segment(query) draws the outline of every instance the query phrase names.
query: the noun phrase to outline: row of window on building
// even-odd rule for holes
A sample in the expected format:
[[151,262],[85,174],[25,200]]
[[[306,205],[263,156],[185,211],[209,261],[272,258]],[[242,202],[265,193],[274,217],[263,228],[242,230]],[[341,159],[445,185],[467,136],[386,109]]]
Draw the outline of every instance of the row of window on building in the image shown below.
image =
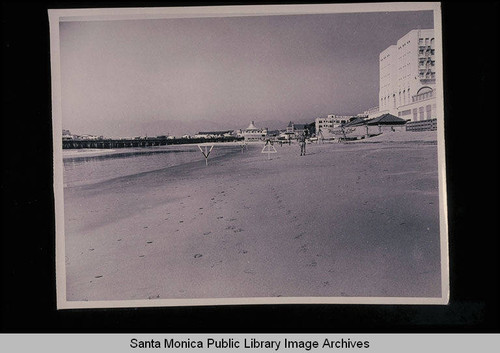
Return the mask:
[[[410,102],[411,98],[410,89],[406,90],[404,90],[398,94],[398,106],[406,104],[406,101]],[[381,98],[381,106],[385,108],[390,101],[390,96],[385,97]],[[393,94],[393,105],[395,108],[396,104],[396,96],[397,95]]]
[[428,45],[426,46],[430,45],[433,46],[434,44],[434,38],[419,38],[419,45]]
[[412,115],[412,120],[415,121],[421,121],[430,119],[434,118],[433,113],[432,115],[433,108],[434,107],[430,104],[427,105],[418,107],[418,108],[409,109],[402,111],[398,112],[398,116],[403,119],[409,116],[410,115]]
[[422,79],[435,79],[435,72],[428,70],[423,69],[425,70],[419,70],[419,78]]
[[[432,90],[428,91],[426,90],[425,92],[412,96],[411,97],[410,90],[409,88],[407,91],[403,89],[403,92],[399,92],[398,97],[399,106],[424,100],[429,99],[434,97],[434,93]],[[381,105],[382,107],[386,107],[386,106],[390,100],[390,96],[385,97],[381,98]],[[396,107],[396,97],[397,96],[393,95],[393,106]],[[405,97],[408,97],[408,102],[407,102]]]
[[435,54],[435,50],[434,49],[426,48],[428,49],[420,48],[418,54],[421,56],[433,56]]

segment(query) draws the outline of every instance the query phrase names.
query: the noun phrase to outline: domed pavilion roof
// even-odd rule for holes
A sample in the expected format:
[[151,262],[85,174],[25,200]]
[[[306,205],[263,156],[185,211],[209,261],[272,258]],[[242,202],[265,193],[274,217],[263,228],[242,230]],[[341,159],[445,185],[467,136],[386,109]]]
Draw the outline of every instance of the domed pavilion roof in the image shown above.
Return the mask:
[[251,121],[250,125],[248,126],[246,130],[257,130],[257,128],[254,123],[254,121]]

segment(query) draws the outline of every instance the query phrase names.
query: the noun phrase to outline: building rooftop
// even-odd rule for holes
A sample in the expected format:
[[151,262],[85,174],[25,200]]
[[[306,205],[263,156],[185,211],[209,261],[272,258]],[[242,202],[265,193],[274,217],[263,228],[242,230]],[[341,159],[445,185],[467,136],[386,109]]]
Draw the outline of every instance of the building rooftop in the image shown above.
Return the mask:
[[357,126],[364,125],[368,122],[372,120],[371,119],[369,120],[363,119],[365,118],[358,117],[343,125],[346,127]]
[[214,131],[202,132],[198,132],[199,135],[221,135],[233,132],[233,130],[226,130],[222,131]]
[[391,114],[386,113],[376,118],[370,120],[365,123],[368,125],[373,125],[396,124],[400,124],[402,125],[406,123],[406,120],[402,119]]
[[256,130],[259,129],[255,126],[254,121],[251,121],[250,125],[248,126],[246,130]]

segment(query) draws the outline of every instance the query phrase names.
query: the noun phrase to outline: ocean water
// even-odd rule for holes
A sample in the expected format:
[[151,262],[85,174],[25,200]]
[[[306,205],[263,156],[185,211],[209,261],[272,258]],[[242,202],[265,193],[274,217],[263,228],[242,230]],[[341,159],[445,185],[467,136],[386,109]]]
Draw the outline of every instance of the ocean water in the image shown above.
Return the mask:
[[[145,172],[159,170],[178,165],[194,162],[205,163],[205,159],[197,145],[185,145],[181,146],[167,146],[136,148],[127,148],[112,150],[94,150],[96,149],[66,150],[63,151],[63,173],[64,187],[68,187],[92,184],[120,177],[133,175]],[[209,156],[209,162],[213,158],[222,156],[239,151],[239,146],[215,146]]]

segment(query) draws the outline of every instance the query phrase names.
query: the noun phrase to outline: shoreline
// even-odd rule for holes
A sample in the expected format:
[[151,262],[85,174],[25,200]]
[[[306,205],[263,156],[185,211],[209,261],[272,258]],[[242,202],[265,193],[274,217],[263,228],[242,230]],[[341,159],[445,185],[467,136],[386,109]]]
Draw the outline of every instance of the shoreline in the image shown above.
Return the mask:
[[93,148],[69,149],[62,149],[63,160],[77,158],[82,158],[118,154],[127,154],[134,152],[138,154],[152,152],[161,152],[170,150],[190,148],[195,149],[198,145],[202,146],[209,145],[224,147],[230,147],[239,146],[241,143],[233,142],[202,142],[204,143],[182,144],[176,144],[157,146],[131,147],[121,148],[105,148],[101,149]]
[[[165,173],[175,173],[175,171],[179,169],[183,170],[184,169],[189,170],[193,167],[196,168],[197,164],[205,166],[204,158],[198,148],[188,152],[194,152],[198,155],[199,159],[184,161],[180,163],[176,162],[172,164],[156,169],[135,172],[131,174],[121,175],[113,177],[108,177],[87,182],[86,181],[74,182],[70,184],[64,183],[64,191],[74,188],[82,188],[91,189],[100,185],[110,185],[115,182],[119,183],[125,181],[132,180],[136,177],[145,176],[150,173],[160,172]],[[220,160],[240,152],[240,150],[235,150],[231,151],[227,150],[221,153],[216,150],[209,156],[209,161]],[[164,149],[161,151],[156,151],[152,153],[168,153],[187,152],[182,148],[178,148],[174,149]],[[116,154],[119,159],[122,155],[131,155],[136,153],[124,152]],[[148,151],[146,151],[137,153],[137,155],[148,154]],[[103,155],[104,158],[110,155]],[[71,162],[73,160],[67,160],[67,162]]]
[[437,147],[431,144],[384,144],[308,144],[306,156],[300,156],[297,144],[276,146],[277,152],[267,159],[267,154],[260,152],[261,144],[210,161],[208,167],[201,161],[91,185],[65,189],[67,297],[69,301],[156,299],[182,298],[286,297],[440,297],[440,270]]

